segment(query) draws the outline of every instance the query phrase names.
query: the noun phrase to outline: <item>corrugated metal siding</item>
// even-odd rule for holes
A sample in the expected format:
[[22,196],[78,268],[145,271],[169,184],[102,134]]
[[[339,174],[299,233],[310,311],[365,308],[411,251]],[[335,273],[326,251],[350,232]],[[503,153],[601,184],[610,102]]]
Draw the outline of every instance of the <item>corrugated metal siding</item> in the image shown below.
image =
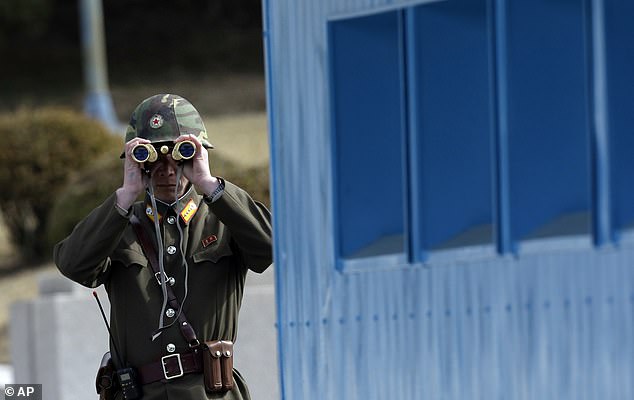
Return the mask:
[[[624,399],[633,397],[632,374],[634,320],[633,249],[619,251],[559,253],[526,256],[519,260],[503,260],[407,270],[400,273],[379,272],[334,276],[327,290],[328,298],[322,305],[307,296],[323,297],[313,291],[305,291],[283,300],[290,290],[297,290],[298,275],[279,274],[284,291],[280,296],[288,319],[280,319],[279,329],[283,339],[285,399],[374,399],[397,398],[437,399]],[[303,306],[322,308],[321,312],[306,310]]]
[[344,342],[328,357],[334,382],[328,382],[331,389],[328,398],[338,398],[337,391],[347,387],[346,399],[394,398],[449,399],[473,399],[630,398],[633,392],[628,375],[632,373],[632,271],[627,261],[632,254],[616,253],[600,255],[580,252],[575,255],[557,254],[527,257],[519,261],[473,263],[400,273],[370,274],[340,280],[341,304],[334,311],[332,325],[323,329],[330,340]]
[[625,246],[619,250],[596,251],[592,249],[525,255],[517,259],[501,259],[395,271],[343,274],[336,271],[333,248],[333,219],[332,215],[326,31],[326,18],[409,4],[415,2],[379,1],[328,1],[268,0],[265,4],[268,54],[274,221],[276,238],[276,270],[282,387],[284,399],[585,399],[634,399],[634,339],[634,273],[632,267],[634,248]]

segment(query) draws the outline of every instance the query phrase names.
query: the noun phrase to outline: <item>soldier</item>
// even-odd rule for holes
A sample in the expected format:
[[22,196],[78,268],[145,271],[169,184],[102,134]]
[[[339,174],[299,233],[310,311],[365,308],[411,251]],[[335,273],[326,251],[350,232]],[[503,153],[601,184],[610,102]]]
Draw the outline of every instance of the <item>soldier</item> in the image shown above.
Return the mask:
[[[260,274],[272,263],[270,212],[233,183],[210,174],[207,149],[211,148],[203,122],[197,110],[184,98],[169,94],[151,96],[139,104],[132,115],[125,139],[123,185],[77,225],[70,235],[54,247],[54,259],[60,271],[69,278],[89,288],[104,284],[111,304],[112,363],[125,390],[117,389],[116,398],[174,399],[250,399],[245,382],[237,370],[231,371],[232,343],[236,337],[238,316],[248,268]],[[145,201],[134,201],[145,191]],[[230,368],[223,375],[221,368]]]

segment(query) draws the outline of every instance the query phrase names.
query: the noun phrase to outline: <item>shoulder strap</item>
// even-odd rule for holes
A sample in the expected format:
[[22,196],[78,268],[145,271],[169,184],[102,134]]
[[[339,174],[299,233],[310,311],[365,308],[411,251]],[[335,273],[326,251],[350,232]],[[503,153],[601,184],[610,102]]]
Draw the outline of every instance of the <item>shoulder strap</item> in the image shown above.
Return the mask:
[[[139,219],[136,215],[132,214],[130,218],[130,222],[139,240],[144,253],[147,257],[155,277],[156,276],[160,277],[160,269],[158,263],[158,258],[154,244],[149,238]],[[179,327],[183,336],[191,347],[195,346],[199,344],[197,337],[193,329],[187,320],[183,310],[182,309],[178,317]],[[166,287],[168,296],[168,303],[172,309],[179,310],[180,306],[171,286],[167,283]]]

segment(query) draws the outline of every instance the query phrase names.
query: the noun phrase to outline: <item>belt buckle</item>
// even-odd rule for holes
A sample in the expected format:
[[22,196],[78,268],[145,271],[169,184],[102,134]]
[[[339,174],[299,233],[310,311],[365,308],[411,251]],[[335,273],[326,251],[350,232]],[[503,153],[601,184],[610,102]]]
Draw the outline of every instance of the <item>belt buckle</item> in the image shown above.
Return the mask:
[[[180,353],[176,353],[174,354],[166,355],[161,358],[161,363],[165,379],[168,380],[180,377],[184,375],[184,373],[181,360]],[[166,360],[170,358],[175,356],[178,362],[179,369],[179,373],[170,376],[166,368]]]

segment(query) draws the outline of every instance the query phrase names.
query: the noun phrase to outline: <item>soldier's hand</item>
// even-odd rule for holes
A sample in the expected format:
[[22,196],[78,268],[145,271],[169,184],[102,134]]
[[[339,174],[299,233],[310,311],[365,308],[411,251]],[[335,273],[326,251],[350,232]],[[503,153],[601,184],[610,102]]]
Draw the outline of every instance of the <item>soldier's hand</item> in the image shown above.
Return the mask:
[[196,151],[195,155],[190,161],[185,163],[183,168],[183,172],[186,178],[193,184],[197,186],[206,194],[210,194],[216,189],[219,184],[219,180],[210,173],[209,159],[208,150],[204,147],[198,138],[192,135],[178,137],[175,141],[175,143],[181,142],[187,140],[192,141],[196,147]]
[[118,206],[125,210],[129,209],[136,199],[145,189],[145,184],[143,180],[143,175],[142,164],[135,161],[132,157],[132,149],[138,144],[147,144],[152,143],[148,140],[139,138],[135,138],[126,143],[125,148],[124,175],[123,184],[116,192]]

